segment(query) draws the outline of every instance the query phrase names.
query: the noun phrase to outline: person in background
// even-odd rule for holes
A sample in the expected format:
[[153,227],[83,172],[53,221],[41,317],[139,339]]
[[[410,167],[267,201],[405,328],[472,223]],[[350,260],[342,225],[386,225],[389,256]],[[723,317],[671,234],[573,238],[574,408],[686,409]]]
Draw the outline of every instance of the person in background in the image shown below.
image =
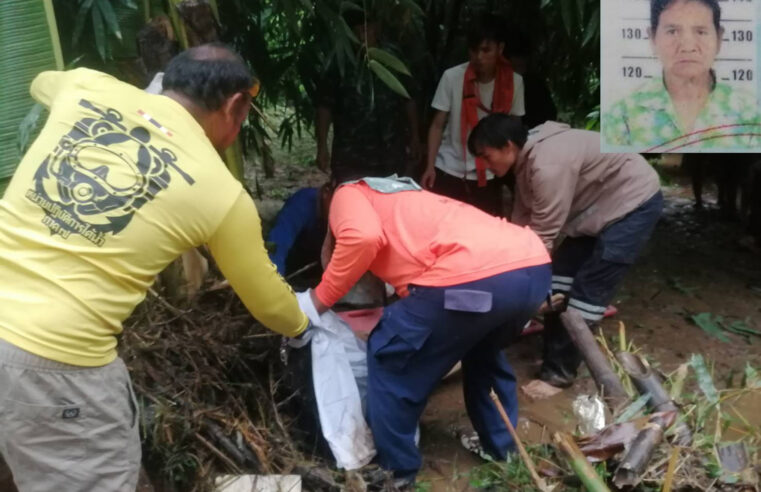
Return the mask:
[[[408,163],[417,163],[420,155],[420,143],[417,110],[413,99],[407,99],[392,90],[371,72],[360,78],[359,66],[348,66],[343,76],[335,69],[329,70],[325,78],[319,84],[316,114],[317,166],[324,171],[330,170],[332,177],[340,182],[351,176],[388,176],[396,173],[401,175],[407,172]],[[380,48],[392,53],[392,47],[379,43],[379,26],[373,19],[356,10],[348,10],[343,17],[360,42],[360,49]],[[332,151],[328,152],[328,133],[331,123],[333,127]],[[406,83],[408,92],[415,92]]]
[[446,70],[439,83],[431,105],[434,111],[429,129],[426,167],[421,178],[422,186],[435,192],[473,205],[482,210],[493,215],[501,215],[501,183],[493,179],[494,175],[486,167],[482,159],[478,159],[467,150],[467,137],[480,119],[493,112],[508,113],[518,119],[525,114],[524,85],[522,76],[515,72],[509,61],[502,56],[505,45],[503,36],[504,24],[499,18],[486,14],[470,26],[467,37],[469,61]]
[[415,431],[429,395],[450,369],[461,359],[467,411],[486,451],[497,460],[503,460],[514,444],[489,395],[493,387],[514,424],[518,410],[515,376],[501,348],[517,335],[546,298],[550,287],[550,258],[536,233],[485,213],[469,205],[423,190],[411,179],[367,178],[337,187],[330,204],[329,227],[335,243],[320,284],[300,299],[305,313],[323,313],[334,305],[368,271],[392,285],[402,299],[386,307],[368,342],[368,379],[367,412],[381,466],[392,471],[402,484],[412,483],[423,462],[415,442]]
[[162,95],[152,95],[103,73],[82,68],[64,72],[43,72],[32,81],[31,96],[51,110],[43,130],[22,160],[0,204],[0,450],[20,491],[135,491],[141,462],[138,407],[125,363],[117,356],[117,338],[127,317],[143,299],[158,273],[185,251],[206,243],[219,267],[250,312],[266,327],[289,336],[298,336],[308,328],[308,318],[300,311],[297,299],[267,257],[256,207],[241,185],[229,172],[218,154],[235,140],[258,87],[245,62],[226,46],[213,44],[197,46],[174,57],[165,70]]
[[299,189],[286,200],[267,236],[267,243],[275,248],[270,253],[270,258],[277,268],[278,272],[284,276],[308,265],[314,262],[319,262],[322,247],[327,230],[327,201],[331,192],[331,185],[327,183],[319,187],[311,187]]
[[[625,274],[647,242],[660,216],[663,204],[658,175],[640,154],[604,154],[600,152],[600,135],[595,132],[573,129],[564,124],[549,122],[528,131],[518,122],[506,115],[494,114],[482,119],[471,134],[468,144],[471,152],[482,157],[495,175],[502,176],[513,168],[516,178],[516,194],[512,217],[514,224],[526,225],[537,233],[552,256],[553,277],[552,282],[553,293],[565,293],[567,309],[577,311],[591,325],[601,320]],[[581,357],[562,324],[559,313],[549,313],[545,318],[543,364],[539,376],[542,381],[557,387],[568,387],[575,378]]]

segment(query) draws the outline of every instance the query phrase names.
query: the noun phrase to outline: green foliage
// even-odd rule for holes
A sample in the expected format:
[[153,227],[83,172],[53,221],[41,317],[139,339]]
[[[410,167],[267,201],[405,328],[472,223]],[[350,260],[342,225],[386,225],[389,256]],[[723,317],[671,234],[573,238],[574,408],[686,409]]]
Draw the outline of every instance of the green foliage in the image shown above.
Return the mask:
[[620,416],[616,419],[615,423],[622,423],[628,421],[632,419],[640,413],[645,407],[651,397],[650,393],[645,393],[647,394],[642,395],[624,409]]
[[698,354],[693,354],[690,360],[690,364],[695,371],[699,386],[704,395],[711,404],[715,404],[719,402],[719,396],[713,381],[711,374],[706,365],[702,355]]
[[[531,69],[541,79],[546,80],[559,111],[559,119],[580,127],[597,129],[599,125],[599,2],[594,0],[543,0],[539,2],[499,2],[495,0],[394,0],[227,0],[219,3],[219,20],[223,29],[222,38],[235,46],[254,69],[263,85],[257,104],[262,110],[283,105],[292,110],[292,115],[280,121],[278,128],[268,128],[260,113],[253,114],[244,134],[244,147],[251,152],[269,154],[268,141],[275,133],[283,146],[291,146],[293,138],[312,126],[319,82],[334,68],[340,77],[349,75],[370,82],[369,98],[373,97],[372,83],[380,83],[407,97],[411,86],[399,76],[411,74],[417,106],[424,111],[422,125],[437,83],[444,70],[467,59],[465,35],[468,24],[482,12],[493,12],[511,20],[511,32],[520,32],[530,39],[533,54]],[[110,59],[134,55],[135,33],[145,17],[166,9],[167,0],[145,0],[136,5],[134,0],[55,0],[64,39],[71,40],[64,48],[68,59],[85,53],[84,65],[117,73]],[[363,46],[344,19],[344,13],[354,10],[369,12],[379,25],[383,48]],[[394,53],[404,53],[403,60]]]
[[95,43],[95,47],[103,62],[111,57],[111,49],[108,34],[113,35],[120,43],[123,38],[114,5],[117,1],[125,7],[137,11],[137,6],[133,0],[77,0],[77,10],[72,33],[72,46],[77,47],[80,41],[84,27],[87,23],[91,30]]
[[[492,461],[472,469],[469,474],[469,483],[471,487],[478,489],[494,488],[496,490],[535,491],[536,487],[528,469],[517,454],[513,454],[505,461]],[[535,445],[526,447],[528,453],[536,460],[540,458],[555,459],[555,454],[551,447],[543,445]]]
[[[38,73],[45,70],[53,70],[61,66],[60,51],[54,18],[51,11],[45,9],[50,6],[49,2],[38,0],[1,0],[0,6],[0,77],[2,88],[0,92],[0,105],[2,117],[0,121],[0,188],[4,189],[20,160],[18,149],[19,124],[26,118],[34,104],[29,91],[30,84]],[[33,132],[29,130],[25,137],[28,142],[32,137]]]
[[749,319],[743,320],[728,321],[722,316],[711,313],[706,312],[696,314],[691,317],[692,321],[705,332],[723,342],[728,343],[731,341],[725,332],[730,332],[745,338],[749,344],[751,341],[751,337],[761,337],[761,332],[760,332],[749,327]]

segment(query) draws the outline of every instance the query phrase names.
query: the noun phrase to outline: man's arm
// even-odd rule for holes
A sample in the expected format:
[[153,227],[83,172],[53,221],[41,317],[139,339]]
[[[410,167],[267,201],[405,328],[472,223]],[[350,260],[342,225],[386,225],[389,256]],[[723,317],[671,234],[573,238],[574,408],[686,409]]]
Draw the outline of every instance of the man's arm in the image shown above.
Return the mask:
[[299,308],[296,298],[290,287],[277,272],[267,255],[262,238],[259,215],[251,198],[241,191],[240,195],[208,243],[209,248],[221,271],[252,315],[269,329],[287,336],[297,336],[307,328],[308,320]]
[[432,188],[435,182],[435,164],[437,155],[443,136],[443,134],[449,114],[447,111],[435,110],[428,133],[426,169],[421,179],[421,183],[424,188]]
[[361,191],[349,186],[338,188],[332,199],[329,219],[331,232],[335,238],[335,246],[330,260],[320,283],[314,292],[314,296],[320,303],[314,302],[319,312],[329,308],[348,292],[372,264],[378,252],[387,242],[378,216],[367,198]]
[[100,75],[104,77],[110,77],[106,75],[89,69],[80,68],[68,71],[45,71],[38,74],[33,80],[30,87],[30,93],[33,99],[40,104],[48,108],[52,105],[53,101],[72,78],[84,75],[89,73],[92,76]]
[[[553,244],[560,231],[568,219],[581,166],[581,160],[574,156],[558,160],[558,154],[537,152],[534,162],[540,164],[531,171],[532,202],[529,226],[543,241],[548,251],[552,252]],[[547,165],[548,159],[556,161]]]

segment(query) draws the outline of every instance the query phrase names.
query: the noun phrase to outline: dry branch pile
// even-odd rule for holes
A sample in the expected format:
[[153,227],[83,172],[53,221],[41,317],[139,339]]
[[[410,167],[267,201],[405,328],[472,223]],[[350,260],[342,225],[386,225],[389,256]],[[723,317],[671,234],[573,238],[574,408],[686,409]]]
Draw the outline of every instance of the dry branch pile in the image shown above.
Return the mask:
[[125,324],[120,353],[129,367],[140,403],[144,461],[155,484],[166,490],[209,490],[215,472],[289,473],[305,459],[292,438],[290,427],[293,419],[283,411],[294,394],[287,394],[282,385],[283,366],[278,357],[281,337],[265,329],[255,321],[229,289],[202,292],[193,303],[192,309],[181,309],[152,293]]

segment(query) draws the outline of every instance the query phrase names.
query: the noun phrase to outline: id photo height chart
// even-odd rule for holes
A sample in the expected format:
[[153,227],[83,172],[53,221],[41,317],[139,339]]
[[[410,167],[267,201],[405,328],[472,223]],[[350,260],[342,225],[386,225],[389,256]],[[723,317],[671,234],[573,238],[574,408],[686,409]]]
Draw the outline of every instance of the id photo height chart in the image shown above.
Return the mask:
[[[662,77],[662,64],[655,55],[649,33],[650,25],[650,0],[601,0],[601,114],[605,114],[618,101],[635,91],[649,81]],[[717,83],[723,83],[752,95],[753,100],[757,101],[761,79],[758,55],[761,36],[759,28],[761,0],[719,0],[721,11],[720,23],[724,30],[719,52],[713,64]],[[742,149],[726,149],[730,152]]]

